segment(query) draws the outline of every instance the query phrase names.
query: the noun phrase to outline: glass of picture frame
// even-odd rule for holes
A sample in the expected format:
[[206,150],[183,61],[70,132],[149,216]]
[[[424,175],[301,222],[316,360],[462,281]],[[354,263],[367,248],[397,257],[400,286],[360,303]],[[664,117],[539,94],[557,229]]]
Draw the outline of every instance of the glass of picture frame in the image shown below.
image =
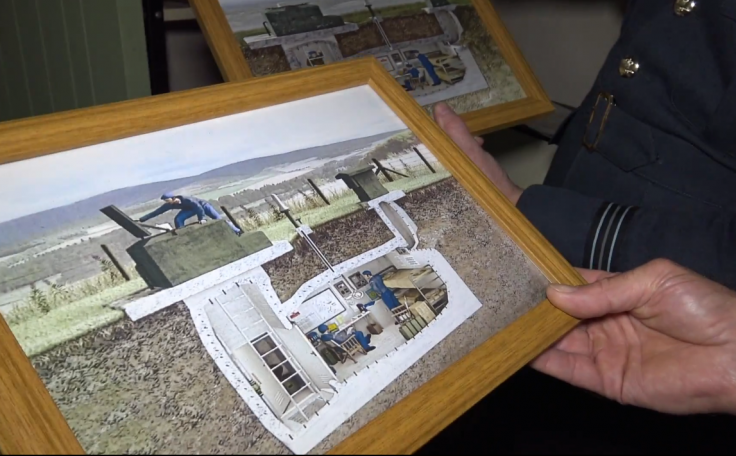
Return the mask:
[[387,0],[336,2],[329,0],[294,2],[235,0],[188,0],[226,81],[234,81],[315,67],[310,56],[318,52],[320,65],[370,56],[376,58],[399,85],[430,113],[437,102],[444,101],[461,115],[473,133],[479,135],[527,121],[553,112],[553,106],[489,0]]
[[[578,323],[544,299],[549,282],[581,284],[582,278],[393,79],[375,58],[365,58],[240,82],[0,124],[0,241],[0,312],[0,447],[7,453],[309,453],[412,453]],[[349,304],[330,288],[335,281],[356,274],[364,276],[373,291]],[[401,174],[392,180],[377,173],[373,159]]]

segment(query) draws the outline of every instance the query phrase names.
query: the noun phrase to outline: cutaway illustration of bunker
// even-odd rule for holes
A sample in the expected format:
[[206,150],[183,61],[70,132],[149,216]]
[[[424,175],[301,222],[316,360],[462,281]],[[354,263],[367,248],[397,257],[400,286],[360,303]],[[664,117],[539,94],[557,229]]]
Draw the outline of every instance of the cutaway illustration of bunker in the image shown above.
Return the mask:
[[245,233],[240,236],[235,235],[224,219],[204,224],[191,224],[175,230],[154,227],[160,232],[152,234],[147,227],[135,222],[114,206],[109,206],[101,210],[107,215],[139,240],[125,250],[135,262],[137,271],[150,288],[171,288],[272,246],[271,242],[264,233],[258,231]]
[[[312,228],[290,214],[290,208],[275,195],[270,195],[279,211],[287,217],[297,236],[291,241],[269,241],[262,232],[236,234],[223,220],[147,236],[147,226],[134,222],[112,207],[104,209],[108,216],[140,238],[128,250],[147,282],[166,289],[125,304],[126,315],[135,322],[178,302],[186,304],[203,345],[221,372],[264,426],[297,454],[307,453],[472,315],[482,305],[446,259],[437,250],[420,246],[417,226],[399,204],[407,194],[402,190],[390,190],[379,181],[377,173],[401,173],[380,166],[348,169],[335,176],[357,195],[360,202],[358,210]],[[357,244],[361,247],[350,249],[351,255],[338,256],[335,250]],[[311,258],[309,270],[303,270],[306,256]],[[284,294],[286,282],[290,291]]]

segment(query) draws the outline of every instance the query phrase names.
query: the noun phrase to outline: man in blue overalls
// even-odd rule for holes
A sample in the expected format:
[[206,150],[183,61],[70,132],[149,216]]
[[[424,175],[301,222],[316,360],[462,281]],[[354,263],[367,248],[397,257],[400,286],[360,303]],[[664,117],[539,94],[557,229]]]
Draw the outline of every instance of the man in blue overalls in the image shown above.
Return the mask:
[[441,80],[437,74],[435,70],[434,66],[426,55],[419,53],[417,58],[425,69],[427,73],[432,81],[432,85],[435,86],[441,84]]
[[328,326],[322,323],[318,328],[321,334],[320,338],[324,341],[333,341],[339,344],[343,343],[353,335],[360,344],[363,349],[368,353],[376,348],[370,345],[371,335],[366,336],[362,331],[355,331],[353,327],[348,328],[344,330],[335,332],[330,332]]
[[619,40],[614,45],[587,97],[551,141],[559,146],[544,184],[521,189],[477,143],[462,122],[446,105],[439,104],[434,111],[437,121],[507,197],[574,266],[616,272],[630,270],[657,258],[669,259],[736,290],[736,98],[736,0],[701,1],[679,0],[629,0]]
[[[170,191],[161,196],[164,204],[152,212],[141,217],[138,222],[143,222],[163,214],[171,210],[180,210],[174,220],[175,228],[178,229],[184,226],[187,219],[196,216],[200,224],[206,222],[206,216],[214,220],[220,220],[222,217],[211,204],[204,200],[195,197],[176,195]],[[236,234],[241,234],[241,231],[228,220],[226,221]]]
[[[389,309],[391,310],[400,306],[401,304],[395,295],[392,289],[388,288],[384,283],[383,278],[380,274],[374,276],[368,269],[362,273],[368,280],[373,290],[379,294],[382,300]],[[367,309],[368,305],[365,306]]]
[[[490,155],[480,147],[459,118],[444,107],[434,111],[440,125],[551,243],[575,266],[614,272],[629,271],[656,258],[667,258],[736,290],[736,71],[736,0],[629,0],[619,39],[613,47],[588,95],[551,142],[559,145],[545,183],[522,189],[515,185]],[[467,428],[481,417],[510,416],[524,409],[534,410],[533,417],[519,414],[518,425],[503,423],[502,432],[482,436],[483,443],[492,440],[495,447],[518,451],[520,441],[533,441],[534,449],[554,447],[560,453],[608,452],[645,453],[654,448],[663,452],[733,452],[733,440],[720,437],[733,427],[733,418],[712,414],[683,418],[639,413],[634,406],[621,407],[603,402],[598,409],[595,397],[573,396],[560,382],[549,383],[529,370],[522,370],[491,395],[490,410],[463,421],[463,435],[492,430],[486,423]],[[609,369],[597,369],[611,391],[621,392],[621,402],[633,404],[623,385],[617,383],[616,365],[608,359]],[[663,316],[656,320],[676,321],[677,309],[702,309],[696,300],[685,306],[663,298]],[[693,296],[681,286],[695,282],[686,274],[663,282],[683,296]],[[605,298],[613,302],[627,302],[628,297],[637,295],[608,286]],[[722,385],[708,368],[709,360],[702,360],[703,370],[697,384]],[[627,357],[626,377],[636,377],[643,369]],[[726,322],[710,322],[704,312],[698,319],[709,329],[727,327]],[[700,438],[689,441],[671,436],[695,429]],[[581,355],[568,353],[569,366],[582,366]],[[689,326],[672,326],[693,341]],[[684,384],[684,376],[672,369],[672,381]],[[596,424],[587,426],[568,417],[584,417]],[[642,345],[638,352],[651,353],[640,338],[630,337]],[[717,336],[699,338],[705,344],[716,344]],[[598,338],[603,332],[596,332],[596,358],[602,351]],[[656,378],[657,367],[646,370],[648,379]],[[662,398],[660,384],[649,389]],[[713,393],[701,391],[696,403]],[[540,401],[549,408],[539,411]],[[590,376],[586,386],[595,384]]]

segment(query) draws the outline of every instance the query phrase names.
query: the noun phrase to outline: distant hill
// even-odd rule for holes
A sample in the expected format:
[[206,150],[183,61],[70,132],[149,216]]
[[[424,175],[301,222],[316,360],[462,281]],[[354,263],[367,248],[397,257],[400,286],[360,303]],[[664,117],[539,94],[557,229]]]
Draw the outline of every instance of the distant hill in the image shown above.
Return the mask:
[[0,252],[11,247],[60,230],[69,226],[80,226],[85,221],[99,219],[101,207],[113,205],[123,208],[158,199],[165,191],[175,191],[196,183],[229,178],[246,179],[255,176],[266,168],[288,164],[314,158],[328,158],[339,157],[396,135],[402,131],[396,131],[378,135],[322,146],[295,151],[283,154],[247,160],[222,167],[195,176],[119,189],[92,197],[72,204],[40,212],[5,222],[0,224]]

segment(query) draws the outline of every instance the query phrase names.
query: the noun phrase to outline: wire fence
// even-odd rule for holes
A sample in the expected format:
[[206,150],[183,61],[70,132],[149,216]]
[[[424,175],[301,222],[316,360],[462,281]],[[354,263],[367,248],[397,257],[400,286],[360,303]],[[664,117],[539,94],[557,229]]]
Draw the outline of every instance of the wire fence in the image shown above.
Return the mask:
[[[96,290],[95,284],[107,283],[105,278],[114,276],[115,271],[110,266],[111,260],[103,250],[101,244],[107,244],[129,274],[137,278],[132,261],[125,251],[131,240],[123,236],[115,236],[115,239],[88,239],[27,259],[14,262],[8,261],[1,265],[7,268],[7,272],[0,277],[0,312],[7,315],[9,310],[29,302],[43,303],[43,293],[60,293],[60,287],[70,290],[86,290],[90,293]],[[330,205],[346,197],[354,197],[354,193],[342,179],[311,179],[297,177],[295,184],[287,193],[282,192],[277,195],[293,214],[300,214],[318,208]],[[382,183],[421,176],[442,169],[438,161],[422,144],[391,155],[381,160],[374,160],[374,171]],[[272,198],[268,197],[245,205],[223,207],[242,228],[249,232],[282,220],[286,217]]]
[[[289,210],[291,214],[300,214],[311,210],[330,205],[343,198],[355,195],[343,180],[334,178],[317,180],[303,178],[298,180],[300,183],[287,192],[274,193],[278,198]],[[406,149],[400,153],[391,154],[388,158],[381,160],[373,160],[372,166],[380,182],[384,184],[402,179],[419,177],[443,169],[441,163],[422,145]],[[221,206],[221,208],[230,214],[237,225],[246,230],[251,230],[260,228],[282,220],[286,216],[271,195],[247,205],[233,207]]]
[[[441,166],[436,158],[425,149],[424,153],[420,150],[421,156],[413,150],[408,150],[401,154],[395,154],[385,160],[375,160],[374,172],[378,171],[378,165],[391,171],[386,174],[377,172],[380,181],[384,183],[404,177],[414,177],[435,171]],[[322,181],[316,185],[328,201],[337,199],[351,193],[345,182],[339,179],[335,179],[331,181]],[[300,190],[299,194],[287,199],[288,203],[298,206],[306,193],[311,200],[322,199],[314,188],[305,180],[305,184]]]

